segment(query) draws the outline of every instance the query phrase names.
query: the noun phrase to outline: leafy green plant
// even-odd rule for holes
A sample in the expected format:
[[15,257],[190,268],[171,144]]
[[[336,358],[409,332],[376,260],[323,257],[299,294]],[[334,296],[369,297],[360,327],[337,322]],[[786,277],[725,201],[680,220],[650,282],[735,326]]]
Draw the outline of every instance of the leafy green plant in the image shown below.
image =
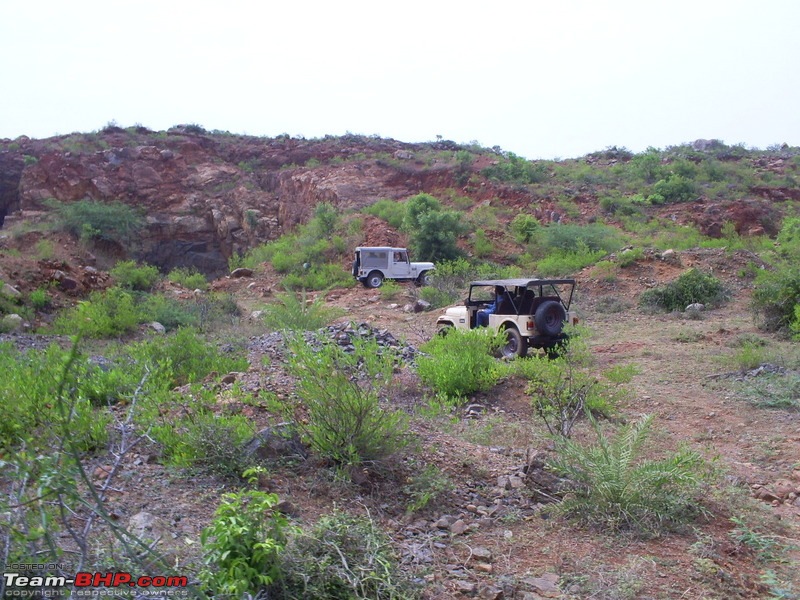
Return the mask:
[[402,227],[406,212],[406,208],[405,204],[394,200],[386,199],[381,199],[363,210],[367,214],[375,216],[385,221],[393,228],[398,229]]
[[314,598],[333,600],[412,600],[420,594],[403,575],[388,538],[377,526],[369,516],[354,516],[339,510],[322,517],[309,532],[292,536],[281,559],[283,576],[273,588],[270,596],[282,600],[303,600]]
[[128,289],[143,291],[150,291],[159,279],[159,272],[157,268],[151,265],[139,265],[134,261],[120,261],[116,263],[110,272],[118,286]]
[[443,210],[440,201],[431,195],[423,193],[412,197],[406,202],[406,213],[403,224],[403,229],[409,232],[411,237],[411,247],[418,259],[437,262],[443,260],[453,260],[462,255],[456,244],[457,238],[464,230],[461,216],[457,211]]
[[537,219],[531,215],[523,213],[519,213],[510,223],[510,229],[516,241],[521,244],[526,244],[532,241],[537,231],[541,225]]
[[248,468],[253,467],[254,458],[244,451],[244,445],[252,438],[254,431],[250,420],[242,415],[217,415],[202,408],[184,419],[163,424],[154,431],[153,437],[164,444],[164,457],[169,464],[181,467],[191,467],[201,471],[229,479],[238,479]]
[[87,300],[81,301],[74,307],[59,315],[54,322],[53,326],[56,332],[67,334],[78,334],[93,338],[104,338],[121,336],[134,330],[142,319],[132,294],[119,287],[113,287],[102,292],[98,291],[92,292]]
[[396,298],[402,292],[404,288],[400,284],[393,280],[387,280],[383,282],[383,283],[379,291],[382,299],[385,300],[392,300]]
[[684,273],[671,283],[645,291],[640,297],[640,305],[647,307],[655,307],[667,310],[677,310],[682,311],[691,303],[701,303],[712,306],[722,303],[726,298],[726,292],[721,282],[714,276],[693,268]]
[[486,168],[481,172],[486,178],[502,181],[506,181],[524,184],[530,184],[539,183],[545,180],[548,176],[547,168],[545,163],[529,161],[509,151],[497,164]]
[[779,331],[789,329],[797,316],[796,308],[800,303],[800,267],[796,260],[780,261],[773,270],[760,270],[755,278],[751,305],[759,328],[766,331]]
[[29,301],[32,307],[37,310],[42,310],[46,308],[50,305],[50,298],[46,288],[41,287],[29,293]]
[[698,453],[684,449],[662,459],[642,459],[641,454],[653,421],[652,416],[647,416],[621,429],[613,440],[607,437],[595,420],[591,419],[597,440],[596,445],[584,445],[565,438],[559,439],[556,458],[550,462],[550,467],[556,472],[572,481],[570,492],[555,509],[559,512],[584,524],[614,531],[627,530],[644,536],[657,535],[694,519],[702,510],[696,496],[704,480],[704,461]]
[[277,495],[255,490],[245,490],[223,495],[210,526],[203,530],[200,540],[203,548],[205,566],[200,572],[200,579],[205,589],[215,596],[239,598],[248,593],[254,596],[277,580],[280,575],[280,553],[284,547],[289,526],[287,519],[275,508],[278,503]]
[[267,327],[275,331],[312,331],[322,328],[343,314],[343,312],[335,308],[326,306],[324,300],[321,296],[309,302],[304,290],[300,293],[288,292],[277,295],[276,302],[264,308],[263,318]]
[[408,444],[406,415],[400,411],[389,410],[381,406],[380,400],[391,381],[396,357],[387,348],[380,348],[375,340],[353,340],[354,350],[349,353],[334,343],[326,343],[318,348],[311,347],[299,336],[288,342],[291,354],[288,363],[289,371],[297,378],[297,393],[303,402],[303,409],[309,417],[297,422],[300,432],[318,455],[340,466],[358,465],[366,462],[382,460]]
[[103,240],[124,245],[129,244],[134,241],[139,231],[145,227],[145,220],[143,214],[131,206],[118,202],[101,202],[89,200],[84,200],[68,203],[62,203],[52,200],[47,203],[50,208],[55,209],[62,228],[77,237],[87,240]]
[[170,271],[167,277],[168,280],[190,290],[198,289],[203,290],[208,289],[208,282],[205,276],[197,271],[189,268],[177,267]]
[[504,342],[504,338],[484,328],[466,331],[450,328],[441,335],[435,337],[420,348],[424,353],[417,358],[417,371],[423,383],[452,402],[457,403],[468,395],[477,391],[487,389],[495,383],[500,375],[501,370],[493,354]]

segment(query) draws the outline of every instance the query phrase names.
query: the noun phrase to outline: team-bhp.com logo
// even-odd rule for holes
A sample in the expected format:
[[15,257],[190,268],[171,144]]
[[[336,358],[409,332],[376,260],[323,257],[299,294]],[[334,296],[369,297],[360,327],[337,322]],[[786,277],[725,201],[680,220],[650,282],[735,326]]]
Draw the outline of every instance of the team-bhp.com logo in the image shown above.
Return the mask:
[[[51,595],[55,596],[65,588],[71,586],[73,590],[72,595],[78,596],[87,595],[100,595],[97,588],[105,588],[118,590],[136,588],[140,591],[152,592],[157,590],[162,591],[188,587],[188,579],[184,576],[145,576],[135,577],[127,572],[92,573],[88,572],[77,572],[73,579],[62,576],[42,576],[17,573],[3,573],[5,597],[29,597],[33,596],[44,597]],[[46,593],[48,589],[57,593],[51,594]]]

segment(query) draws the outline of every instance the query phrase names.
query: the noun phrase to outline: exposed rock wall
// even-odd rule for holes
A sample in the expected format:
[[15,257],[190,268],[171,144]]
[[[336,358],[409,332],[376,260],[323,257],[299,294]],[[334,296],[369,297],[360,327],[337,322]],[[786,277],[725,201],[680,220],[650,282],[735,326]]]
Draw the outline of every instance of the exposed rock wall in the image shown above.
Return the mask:
[[[316,204],[326,201],[342,209],[361,207],[382,198],[404,198],[420,190],[420,182],[396,177],[396,170],[377,161],[343,162],[309,168],[296,165],[332,152],[331,146],[288,139],[266,140],[233,137],[220,141],[209,136],[145,132],[137,136],[120,129],[109,133],[81,136],[79,149],[73,136],[43,140],[18,139],[18,150],[0,153],[0,219],[12,211],[44,211],[46,199],[70,202],[85,199],[122,202],[143,209],[147,224],[138,256],[163,268],[189,265],[214,276],[226,271],[229,257],[277,237],[310,217]],[[340,150],[346,158],[353,148]],[[403,144],[381,141],[391,147]]]

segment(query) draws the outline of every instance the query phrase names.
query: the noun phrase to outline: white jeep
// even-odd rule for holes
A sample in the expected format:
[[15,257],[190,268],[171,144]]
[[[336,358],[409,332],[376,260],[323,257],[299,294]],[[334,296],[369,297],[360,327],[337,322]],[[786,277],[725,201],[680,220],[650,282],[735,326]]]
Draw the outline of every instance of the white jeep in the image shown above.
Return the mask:
[[390,279],[403,281],[412,280],[418,285],[427,285],[429,281],[429,272],[435,268],[432,262],[410,262],[407,248],[381,247],[356,247],[352,270],[353,276],[367,288],[377,288],[381,286],[384,279]]
[[504,358],[524,357],[530,347],[544,349],[551,353],[560,344],[566,341],[567,336],[563,331],[565,324],[578,324],[578,318],[571,306],[576,283],[575,279],[507,279],[476,281],[470,283],[469,294],[463,306],[450,307],[436,320],[440,335],[445,335],[451,328],[462,329],[473,329],[480,326],[478,312],[490,306],[499,295],[500,300],[496,305],[496,310],[488,316],[488,329],[506,333],[506,343],[499,351]]

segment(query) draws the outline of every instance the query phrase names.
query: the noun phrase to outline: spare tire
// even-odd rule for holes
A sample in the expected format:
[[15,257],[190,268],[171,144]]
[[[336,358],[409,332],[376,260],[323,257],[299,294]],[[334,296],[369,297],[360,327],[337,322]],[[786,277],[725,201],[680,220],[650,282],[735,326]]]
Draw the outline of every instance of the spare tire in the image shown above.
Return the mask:
[[560,302],[554,300],[550,300],[541,304],[535,312],[534,319],[538,333],[547,336],[557,336],[561,334],[567,317],[566,311]]

